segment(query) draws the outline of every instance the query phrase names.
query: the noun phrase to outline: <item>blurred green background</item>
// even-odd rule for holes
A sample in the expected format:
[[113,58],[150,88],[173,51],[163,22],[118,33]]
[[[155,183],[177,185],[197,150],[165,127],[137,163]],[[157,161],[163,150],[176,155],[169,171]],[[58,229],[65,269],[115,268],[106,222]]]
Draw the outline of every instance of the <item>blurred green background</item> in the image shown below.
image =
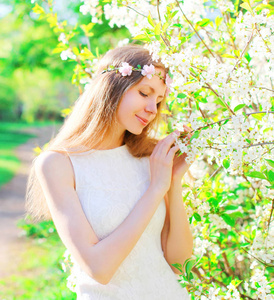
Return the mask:
[[[62,110],[70,107],[78,97],[81,89],[71,83],[73,72],[76,65],[75,61],[61,60],[60,53],[55,54],[51,53],[58,43],[58,34],[52,30],[46,20],[41,20],[32,10],[36,1],[2,0],[0,4],[0,145],[0,192],[4,191],[6,186],[17,173],[20,168],[21,163],[16,153],[16,148],[35,136],[30,129],[39,128],[55,125],[60,126],[63,121]],[[68,275],[62,269],[63,254],[65,249],[58,236],[52,222],[44,222],[36,224],[20,219],[17,225],[24,233],[25,242],[27,246],[23,253],[19,252],[21,259],[16,271],[11,275],[0,278],[1,299],[76,299],[75,295],[67,288],[65,279]],[[80,35],[74,37],[75,45],[84,44],[89,44],[91,49],[101,54],[105,53],[108,49],[117,46],[119,41],[131,37],[126,28],[110,27],[103,17],[103,23],[95,25],[94,35],[87,42],[87,38]],[[91,16],[79,14],[80,1],[64,1],[58,0],[53,4],[59,21],[66,20],[72,28],[77,24],[89,24]],[[0,199],[0,208],[6,199]],[[1,256],[0,265],[2,260],[6,258]],[[25,184],[28,179],[25,175]]]

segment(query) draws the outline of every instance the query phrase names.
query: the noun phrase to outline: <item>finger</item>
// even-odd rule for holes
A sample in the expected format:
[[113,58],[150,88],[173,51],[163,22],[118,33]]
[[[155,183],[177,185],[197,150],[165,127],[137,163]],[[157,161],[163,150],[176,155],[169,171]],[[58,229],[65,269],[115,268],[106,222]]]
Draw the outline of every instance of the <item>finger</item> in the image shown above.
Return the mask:
[[161,156],[167,157],[166,156],[172,145],[176,140],[176,136],[179,136],[174,133],[172,133],[170,134],[164,139],[163,140],[162,144],[159,146],[158,153]]
[[154,154],[155,155],[158,151],[162,144],[165,139],[166,138],[159,140],[157,144],[156,145],[153,150],[152,155]]
[[186,130],[187,131],[189,132],[193,130],[192,129],[186,125],[183,125],[183,126]]
[[173,160],[176,153],[179,149],[179,147],[177,144],[172,147],[170,149],[167,155],[167,159],[170,161]]
[[155,152],[156,154],[161,144],[162,140],[158,141],[158,142],[154,148],[152,154],[150,155],[155,155]]

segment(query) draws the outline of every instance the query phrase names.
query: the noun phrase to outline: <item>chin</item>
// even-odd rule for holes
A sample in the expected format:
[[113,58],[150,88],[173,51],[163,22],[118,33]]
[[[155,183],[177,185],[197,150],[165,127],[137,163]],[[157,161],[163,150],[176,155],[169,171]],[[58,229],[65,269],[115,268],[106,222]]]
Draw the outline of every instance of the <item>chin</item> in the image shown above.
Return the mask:
[[140,135],[142,133],[143,129],[134,129],[132,130],[128,129],[126,130],[135,135]]

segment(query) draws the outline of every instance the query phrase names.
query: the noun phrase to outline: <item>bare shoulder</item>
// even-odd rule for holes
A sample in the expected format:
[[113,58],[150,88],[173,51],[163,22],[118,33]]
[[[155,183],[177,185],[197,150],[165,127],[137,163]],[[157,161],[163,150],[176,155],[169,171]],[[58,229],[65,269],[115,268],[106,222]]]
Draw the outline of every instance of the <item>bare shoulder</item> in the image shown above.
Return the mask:
[[45,151],[39,155],[35,161],[35,171],[38,177],[43,178],[50,181],[54,180],[58,180],[59,184],[63,183],[67,183],[70,185],[74,185],[74,174],[72,166],[69,157],[65,154],[54,151]]

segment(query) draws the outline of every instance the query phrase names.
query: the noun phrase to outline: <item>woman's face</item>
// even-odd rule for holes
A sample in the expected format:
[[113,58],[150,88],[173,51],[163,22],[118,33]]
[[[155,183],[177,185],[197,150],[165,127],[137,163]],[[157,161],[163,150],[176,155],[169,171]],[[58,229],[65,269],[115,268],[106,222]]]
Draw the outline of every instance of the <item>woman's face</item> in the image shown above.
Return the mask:
[[[126,92],[122,98],[118,108],[117,115],[117,119],[119,126],[119,130],[122,135],[126,130],[136,135],[140,134],[145,126],[147,126],[155,117],[157,113],[157,107],[164,97],[165,96],[166,86],[163,80],[161,80],[158,76],[154,75],[150,80],[145,76],[140,82],[132,87]],[[161,70],[161,75],[165,76],[164,71],[160,68],[155,68],[156,73],[159,73]]]

